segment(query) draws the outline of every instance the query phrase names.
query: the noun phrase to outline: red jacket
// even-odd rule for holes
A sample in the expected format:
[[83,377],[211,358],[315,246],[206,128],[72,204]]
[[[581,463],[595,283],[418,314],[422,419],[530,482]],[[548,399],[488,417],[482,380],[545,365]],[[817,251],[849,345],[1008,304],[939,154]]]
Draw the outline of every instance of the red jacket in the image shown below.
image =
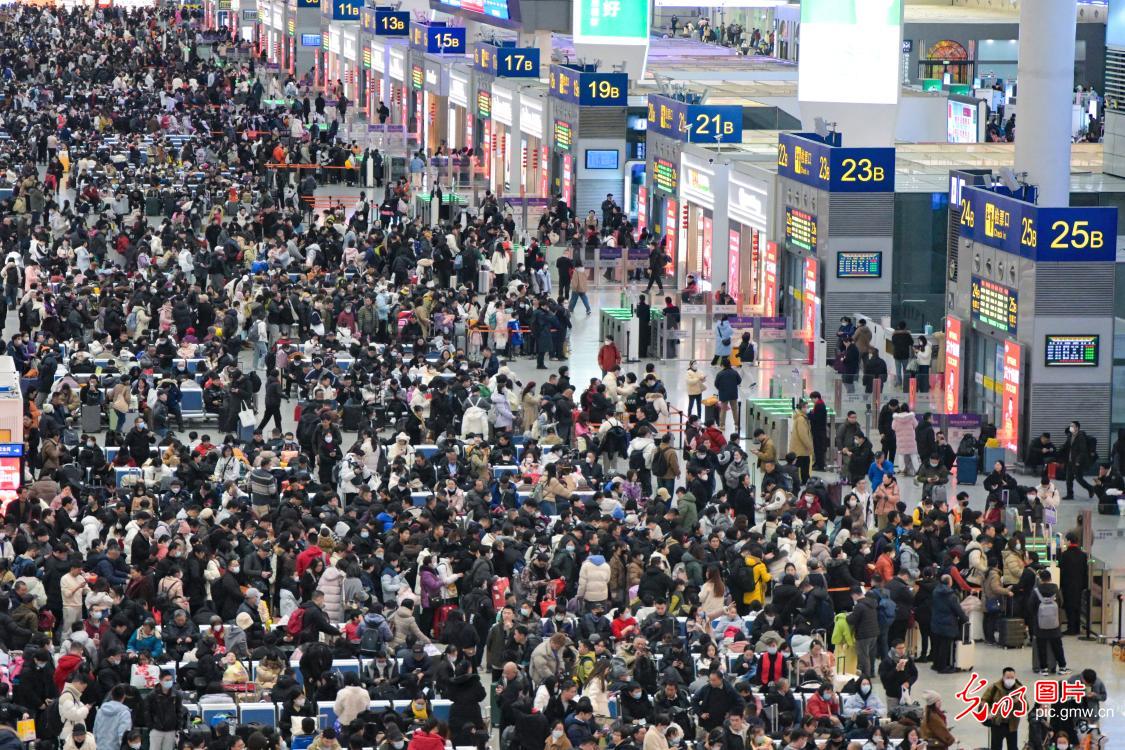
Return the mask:
[[61,691],[71,676],[77,669],[82,661],[82,657],[69,653],[64,655],[58,660],[53,679],[56,688]]
[[598,356],[598,363],[600,368],[604,371],[609,372],[615,367],[620,365],[622,361],[622,357],[620,352],[615,343],[610,343],[602,346],[599,351]]
[[308,567],[312,564],[313,560],[324,555],[323,551],[319,546],[313,545],[298,554],[296,562],[296,575],[299,579]]
[[720,452],[727,442],[721,430],[716,427],[712,426],[706,428],[700,435],[699,440],[707,446],[709,450],[715,453]]
[[414,733],[408,745],[408,750],[445,750],[445,739],[438,734],[432,734],[418,729]]
[[768,685],[784,677],[784,664],[785,660],[784,653],[779,652],[771,656],[768,652],[761,652],[759,655],[758,674],[762,685]]
[[807,699],[805,709],[806,715],[817,718],[825,718],[839,715],[839,703],[834,695],[831,700],[825,700],[818,691],[811,697]]

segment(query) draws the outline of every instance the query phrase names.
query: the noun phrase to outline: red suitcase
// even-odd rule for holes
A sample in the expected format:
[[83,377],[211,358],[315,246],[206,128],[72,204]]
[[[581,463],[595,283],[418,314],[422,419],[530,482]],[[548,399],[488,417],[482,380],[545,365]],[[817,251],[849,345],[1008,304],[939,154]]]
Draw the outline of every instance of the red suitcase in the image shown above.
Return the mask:
[[456,608],[456,604],[444,604],[437,607],[434,614],[432,629],[432,636],[434,640],[440,641],[444,628],[446,622],[451,611]]
[[503,608],[506,600],[506,596],[510,588],[510,579],[506,577],[499,578],[493,583],[491,591],[494,609],[498,611]]

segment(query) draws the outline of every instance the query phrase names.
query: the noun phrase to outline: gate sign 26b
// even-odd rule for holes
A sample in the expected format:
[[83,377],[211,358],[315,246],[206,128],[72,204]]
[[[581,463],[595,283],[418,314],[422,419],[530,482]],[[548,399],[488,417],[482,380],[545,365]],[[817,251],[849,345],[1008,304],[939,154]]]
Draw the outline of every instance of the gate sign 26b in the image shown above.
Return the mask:
[[743,143],[742,106],[736,105],[690,104],[666,97],[650,95],[648,106],[648,129],[674,139],[692,143]]

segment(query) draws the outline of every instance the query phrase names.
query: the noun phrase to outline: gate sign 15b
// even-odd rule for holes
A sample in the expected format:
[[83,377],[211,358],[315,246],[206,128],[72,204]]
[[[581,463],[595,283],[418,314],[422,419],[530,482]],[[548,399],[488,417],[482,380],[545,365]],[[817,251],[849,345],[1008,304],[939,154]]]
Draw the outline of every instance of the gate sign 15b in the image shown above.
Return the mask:
[[737,144],[743,141],[742,107],[738,105],[691,104],[662,96],[650,95],[648,105],[648,131],[659,133],[673,139],[693,143],[712,143]]
[[895,150],[891,148],[851,148],[830,145],[819,140],[812,134],[781,134],[779,138],[777,163],[779,175],[813,187],[835,193],[851,192],[858,193],[875,193],[894,192],[895,176]]
[[961,234],[968,239],[1038,262],[1113,262],[1116,258],[1117,209],[1110,207],[1043,207],[983,188],[966,186],[961,193]]

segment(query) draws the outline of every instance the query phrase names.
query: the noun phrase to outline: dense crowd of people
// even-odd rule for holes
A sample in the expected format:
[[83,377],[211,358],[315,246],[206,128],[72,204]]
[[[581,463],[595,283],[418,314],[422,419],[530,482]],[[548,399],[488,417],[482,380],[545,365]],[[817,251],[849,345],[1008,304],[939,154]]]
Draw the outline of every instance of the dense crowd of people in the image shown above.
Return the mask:
[[[4,306],[19,317],[6,349],[23,381],[23,487],[8,494],[0,537],[0,747],[15,749],[33,718],[39,743],[67,750],[349,748],[429,750],[500,743],[505,750],[668,750],[687,742],[713,750],[824,745],[831,749],[954,746],[953,697],[928,689],[923,663],[942,673],[973,666],[963,634],[1021,649],[1030,637],[1039,669],[1069,675],[1062,635],[1077,629],[1087,560],[1074,535],[1055,558],[1039,557],[997,493],[1012,493],[1031,512],[1050,490],[1020,487],[1001,463],[986,480],[990,506],[977,512],[964,495],[945,497],[944,451],[930,449],[915,471],[907,438],[940,447],[944,436],[910,412],[887,415],[905,467],[926,490],[916,509],[902,501],[893,454],[875,453],[852,414],[832,437],[817,393],[794,414],[794,453],[782,457],[762,429],[745,442],[737,431],[738,372],[731,359],[753,360],[753,344],[734,345],[721,319],[714,377],[692,365],[684,430],[654,365],[630,372],[611,339],[597,353],[602,377],[572,383],[566,362],[571,314],[586,295],[583,242],[638,242],[649,248],[648,281],[661,289],[666,257],[656,237],[636,237],[611,197],[584,226],[557,200],[539,231],[572,237],[575,251],[557,264],[557,291],[538,242],[516,253],[513,222],[490,195],[462,221],[436,224],[409,218],[406,179],[348,210],[315,211],[308,200],[330,170],[290,171],[277,164],[347,165],[378,156],[344,141],[323,105],[267,106],[256,63],[200,54],[199,20],[174,10],[58,9],[19,5],[0,8],[3,200]],[[1062,679],[1082,686],[1077,703],[1033,703],[1026,717],[987,718],[993,750],[1026,737],[1033,748],[1065,749],[1086,737],[1107,691],[1092,668]],[[203,721],[203,706],[258,698],[276,707],[274,721]],[[1002,706],[1023,685],[1006,669],[982,690],[986,706]],[[547,371],[537,382],[517,377],[521,355]],[[930,365],[925,346],[915,351],[917,377]],[[838,455],[844,480],[822,478]]]

